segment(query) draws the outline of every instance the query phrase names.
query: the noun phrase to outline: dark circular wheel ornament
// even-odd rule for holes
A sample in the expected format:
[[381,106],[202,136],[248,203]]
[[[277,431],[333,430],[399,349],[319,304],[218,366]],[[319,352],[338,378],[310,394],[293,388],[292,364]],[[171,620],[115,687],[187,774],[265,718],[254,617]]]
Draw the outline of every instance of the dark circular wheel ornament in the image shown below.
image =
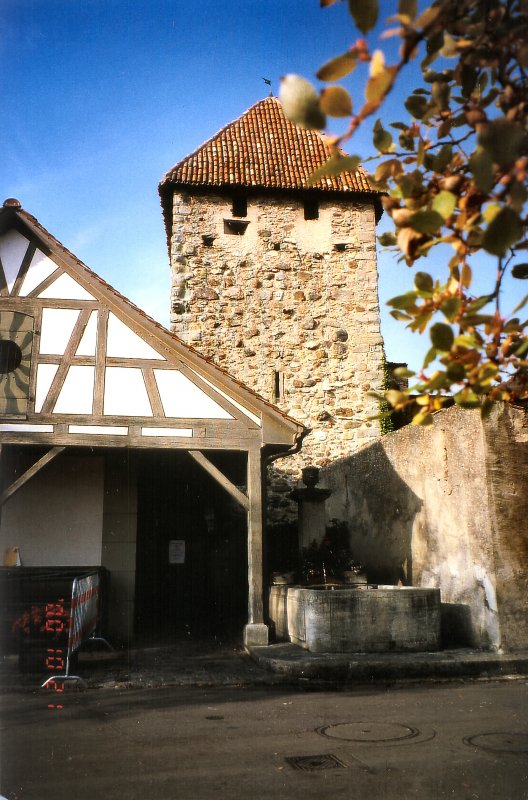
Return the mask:
[[0,374],[2,375],[10,373],[16,370],[22,361],[22,352],[19,346],[14,341],[7,339],[0,339]]

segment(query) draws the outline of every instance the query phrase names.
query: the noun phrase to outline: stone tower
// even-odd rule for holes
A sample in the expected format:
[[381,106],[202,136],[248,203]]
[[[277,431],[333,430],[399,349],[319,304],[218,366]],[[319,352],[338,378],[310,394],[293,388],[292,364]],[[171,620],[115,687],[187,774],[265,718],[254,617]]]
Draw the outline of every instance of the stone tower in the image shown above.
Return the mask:
[[172,269],[171,322],[174,332],[226,370],[311,429],[297,458],[281,462],[282,477],[276,471],[270,480],[276,519],[287,511],[287,491],[305,464],[323,465],[372,441],[380,435],[378,423],[369,419],[377,413],[377,403],[365,393],[382,385],[383,346],[380,331],[374,227],[381,209],[378,195],[370,188],[364,171],[319,180],[313,188],[306,189],[308,177],[329,158],[330,152],[323,134],[294,127],[285,117],[279,99],[268,96],[172,168],[161,181],[160,190]]

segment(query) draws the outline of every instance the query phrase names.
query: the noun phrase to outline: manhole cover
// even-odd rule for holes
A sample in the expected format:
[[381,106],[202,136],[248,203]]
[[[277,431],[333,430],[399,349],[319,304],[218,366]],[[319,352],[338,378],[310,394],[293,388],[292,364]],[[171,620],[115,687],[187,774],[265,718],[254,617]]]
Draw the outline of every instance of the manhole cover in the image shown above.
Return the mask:
[[419,730],[413,727],[397,723],[381,722],[348,722],[327,726],[317,729],[317,732],[326,737],[348,741],[357,742],[367,742],[371,743],[382,742],[394,742],[413,739],[419,735]]
[[463,740],[465,744],[489,751],[496,752],[523,753],[528,752],[528,734],[524,733],[490,732],[468,737]]
[[320,754],[318,755],[285,757],[286,762],[295,769],[305,771],[314,771],[341,768],[346,768],[347,765],[334,755],[330,754]]

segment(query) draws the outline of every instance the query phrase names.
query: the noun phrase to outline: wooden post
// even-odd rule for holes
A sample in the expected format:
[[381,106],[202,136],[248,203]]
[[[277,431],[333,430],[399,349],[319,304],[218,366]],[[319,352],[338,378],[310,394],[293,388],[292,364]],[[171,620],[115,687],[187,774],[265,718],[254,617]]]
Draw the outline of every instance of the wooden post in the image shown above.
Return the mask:
[[268,626],[264,623],[263,586],[263,534],[262,461],[260,447],[252,447],[248,452],[248,464],[247,468],[249,505],[248,514],[248,581],[249,585],[248,604],[248,622],[244,630],[244,645],[249,646],[268,645]]

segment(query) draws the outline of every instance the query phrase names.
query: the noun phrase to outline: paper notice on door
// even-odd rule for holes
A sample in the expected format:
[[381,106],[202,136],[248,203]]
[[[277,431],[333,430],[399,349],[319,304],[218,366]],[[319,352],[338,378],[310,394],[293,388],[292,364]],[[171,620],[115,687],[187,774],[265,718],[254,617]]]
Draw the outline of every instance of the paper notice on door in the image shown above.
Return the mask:
[[185,540],[169,540],[169,564],[185,564]]

